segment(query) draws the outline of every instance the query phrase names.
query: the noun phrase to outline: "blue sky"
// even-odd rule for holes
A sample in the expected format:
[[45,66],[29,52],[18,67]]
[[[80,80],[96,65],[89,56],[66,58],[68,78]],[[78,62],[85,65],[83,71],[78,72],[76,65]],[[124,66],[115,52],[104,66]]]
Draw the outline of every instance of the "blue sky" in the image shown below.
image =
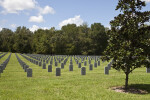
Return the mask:
[[[35,31],[39,28],[48,29],[52,27],[56,27],[54,28],[58,29],[62,28],[60,27],[69,23],[74,23],[78,25],[80,25],[85,22],[89,25],[89,26],[94,23],[102,23],[105,27],[109,27],[109,23],[113,18],[119,14],[119,11],[115,11],[115,8],[118,2],[118,0],[0,0],[0,30],[3,28],[8,28],[14,30],[19,26],[25,26],[31,30],[31,31]],[[147,1],[147,6],[142,10],[150,10],[150,0],[144,0]]]

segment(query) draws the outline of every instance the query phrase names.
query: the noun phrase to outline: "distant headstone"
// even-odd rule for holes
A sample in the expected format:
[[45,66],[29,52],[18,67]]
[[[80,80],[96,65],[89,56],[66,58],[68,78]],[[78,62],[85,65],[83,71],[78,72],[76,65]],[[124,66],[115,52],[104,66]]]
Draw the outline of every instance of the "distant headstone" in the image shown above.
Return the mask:
[[58,65],[56,61],[55,64],[56,67]]
[[94,67],[97,67],[97,62],[95,62],[94,65]]
[[52,65],[48,65],[48,72],[52,72]]
[[28,65],[24,65],[24,72],[27,72],[27,69],[30,67]]
[[3,67],[4,66],[0,65],[0,73],[3,73]]
[[89,64],[91,64],[91,60],[89,60]]
[[27,77],[32,77],[32,69],[31,68],[27,68]]
[[36,61],[36,65],[38,65],[38,61]]
[[69,71],[73,71],[73,65],[69,65]]
[[52,59],[50,62],[51,66],[53,63]]
[[110,71],[111,69],[111,65],[110,62],[107,66]]
[[81,75],[86,75],[86,69],[87,68],[83,67],[81,69]]
[[89,66],[89,70],[93,70],[93,64],[90,64]]
[[109,73],[109,68],[107,67],[105,67],[104,72],[107,76]]
[[74,62],[70,61],[70,65],[73,65],[73,63]]
[[147,68],[146,72],[149,73],[150,73],[150,68]]
[[98,61],[98,66],[100,66],[100,61]]
[[78,60],[77,59],[76,64],[78,64]]
[[81,63],[78,63],[78,68],[81,68]]
[[61,63],[61,69],[64,69],[64,63]]
[[84,66],[88,65],[87,64],[86,60],[84,63]]
[[43,63],[39,62],[39,66],[42,66],[42,64]]
[[56,68],[56,76],[61,76],[61,69],[60,68]]
[[43,63],[43,69],[46,69],[46,63]]

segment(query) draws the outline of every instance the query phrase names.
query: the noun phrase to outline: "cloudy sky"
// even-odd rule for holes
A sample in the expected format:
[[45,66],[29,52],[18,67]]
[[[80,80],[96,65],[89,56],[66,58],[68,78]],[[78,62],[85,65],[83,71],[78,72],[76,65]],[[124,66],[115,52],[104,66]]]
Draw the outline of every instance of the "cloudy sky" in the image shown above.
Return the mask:
[[[109,27],[109,21],[119,14],[119,11],[115,11],[115,8],[117,4],[118,0],[0,0],[0,30],[3,28],[8,28],[14,30],[19,26],[25,26],[31,30],[31,31],[35,31],[39,28],[48,29],[52,27],[55,27],[56,29],[60,29],[63,25],[74,23],[77,25],[80,25],[85,22],[89,25],[93,24],[94,22],[101,23],[106,27]],[[150,10],[150,0],[143,0],[146,1],[147,5],[143,10]]]

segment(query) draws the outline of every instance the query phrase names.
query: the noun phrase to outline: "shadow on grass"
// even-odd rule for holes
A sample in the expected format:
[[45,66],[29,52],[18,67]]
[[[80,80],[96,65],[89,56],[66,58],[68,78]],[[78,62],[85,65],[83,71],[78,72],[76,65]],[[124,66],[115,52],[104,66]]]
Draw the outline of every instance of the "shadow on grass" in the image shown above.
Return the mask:
[[130,87],[128,88],[132,88],[146,91],[148,92],[144,94],[150,94],[150,84],[132,84],[128,86]]
[[127,88],[126,90],[124,86],[120,86],[112,87],[111,89],[117,92],[124,93],[138,94],[150,94],[150,84],[132,84],[128,86],[128,90]]

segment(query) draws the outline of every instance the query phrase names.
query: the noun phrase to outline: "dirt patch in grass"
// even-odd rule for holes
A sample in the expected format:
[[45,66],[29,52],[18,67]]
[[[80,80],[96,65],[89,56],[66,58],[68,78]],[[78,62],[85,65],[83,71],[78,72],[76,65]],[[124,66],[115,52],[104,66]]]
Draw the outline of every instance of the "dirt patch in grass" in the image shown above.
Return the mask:
[[111,90],[113,90],[117,92],[123,93],[127,93],[140,94],[148,94],[148,91],[144,90],[131,87],[127,90],[126,90],[124,86],[118,86],[116,87],[112,87]]

